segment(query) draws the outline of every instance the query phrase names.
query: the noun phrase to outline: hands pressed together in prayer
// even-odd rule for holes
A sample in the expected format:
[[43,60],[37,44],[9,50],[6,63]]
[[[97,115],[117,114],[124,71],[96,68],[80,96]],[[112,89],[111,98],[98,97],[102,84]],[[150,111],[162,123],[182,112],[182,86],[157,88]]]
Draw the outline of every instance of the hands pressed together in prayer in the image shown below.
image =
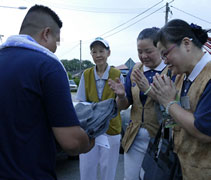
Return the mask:
[[166,107],[168,103],[175,100],[177,92],[174,84],[172,80],[166,75],[159,75],[157,72],[153,78],[153,83],[151,84],[153,92],[155,93],[157,100],[157,101],[165,107]]
[[133,83],[134,83],[139,87],[140,91],[145,92],[149,89],[150,85],[147,79],[143,73],[143,71],[142,73],[139,69],[135,69],[132,73],[132,78],[131,78]]
[[[132,82],[136,84],[140,90],[140,91],[144,92],[148,91],[150,86],[151,86],[151,89],[148,94],[149,95],[155,100],[156,100],[166,108],[167,104],[170,102],[175,100],[176,99],[177,91],[173,82],[167,75],[159,75],[157,72],[156,74],[153,78],[153,82],[154,83],[150,84],[144,74],[138,69],[135,69],[131,75]],[[108,83],[110,87],[118,97],[120,99],[126,98],[125,97],[125,89],[123,84],[121,83],[119,78],[117,78],[114,80],[109,79]]]

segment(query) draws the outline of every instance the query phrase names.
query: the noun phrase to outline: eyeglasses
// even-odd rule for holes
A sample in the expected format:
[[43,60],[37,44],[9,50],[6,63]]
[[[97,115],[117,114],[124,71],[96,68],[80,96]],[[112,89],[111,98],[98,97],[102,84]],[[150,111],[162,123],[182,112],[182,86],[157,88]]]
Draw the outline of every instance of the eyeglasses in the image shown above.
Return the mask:
[[168,55],[177,45],[178,44],[175,44],[173,45],[165,51],[162,53],[161,58],[164,60],[166,60]]

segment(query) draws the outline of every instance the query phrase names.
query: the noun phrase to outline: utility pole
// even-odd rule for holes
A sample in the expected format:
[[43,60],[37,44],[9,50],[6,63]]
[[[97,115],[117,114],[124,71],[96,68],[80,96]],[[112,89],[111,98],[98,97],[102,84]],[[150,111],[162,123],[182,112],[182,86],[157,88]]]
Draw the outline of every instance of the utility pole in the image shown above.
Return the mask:
[[0,43],[2,43],[2,37],[3,37],[5,36],[0,34]]
[[81,67],[82,61],[81,63],[82,59],[81,47],[82,45],[82,40],[80,40],[80,73],[81,71]]
[[168,13],[170,12],[169,3],[167,1],[166,5],[166,9],[165,20],[165,25],[168,21]]

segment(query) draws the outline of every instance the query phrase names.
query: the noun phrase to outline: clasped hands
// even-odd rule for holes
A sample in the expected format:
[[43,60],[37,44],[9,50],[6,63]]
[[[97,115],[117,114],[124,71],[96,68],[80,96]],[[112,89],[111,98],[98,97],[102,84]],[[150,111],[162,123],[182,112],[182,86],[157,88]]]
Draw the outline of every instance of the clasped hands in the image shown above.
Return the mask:
[[[170,102],[175,100],[177,92],[175,86],[173,82],[166,74],[162,75],[161,75],[157,73],[155,75],[153,78],[153,83],[149,84],[148,80],[147,79],[143,73],[138,69],[137,69],[133,71],[132,76],[131,78],[133,82],[135,82],[138,87],[139,87],[140,91],[145,92],[144,94],[147,94],[149,91],[150,89],[151,95],[151,96],[166,108],[167,104]],[[150,87],[151,85],[151,89]]]
[[177,91],[173,81],[166,75],[159,75],[157,72],[153,78],[153,83],[151,85],[153,91],[156,96],[157,101],[166,108],[167,104],[172,101],[176,100]]
[[[153,83],[149,84],[149,83],[147,79],[143,73],[139,69],[135,69],[131,74],[132,86],[137,85],[140,90],[140,91],[144,92],[148,91],[150,86],[151,86],[151,88],[150,92],[153,98],[165,107],[166,107],[169,102],[175,100],[177,92],[174,84],[172,80],[166,75],[161,75],[157,73],[155,75],[153,78]],[[119,78],[116,78],[115,81],[110,79],[109,79],[108,83],[110,87],[119,98],[124,98],[125,96],[125,91],[124,86],[121,82]]]
[[145,92],[147,92],[149,90],[150,86],[149,82],[148,81],[143,72],[142,73],[139,69],[135,69],[132,73],[131,75],[132,85],[133,86],[137,85],[140,90],[140,91]]

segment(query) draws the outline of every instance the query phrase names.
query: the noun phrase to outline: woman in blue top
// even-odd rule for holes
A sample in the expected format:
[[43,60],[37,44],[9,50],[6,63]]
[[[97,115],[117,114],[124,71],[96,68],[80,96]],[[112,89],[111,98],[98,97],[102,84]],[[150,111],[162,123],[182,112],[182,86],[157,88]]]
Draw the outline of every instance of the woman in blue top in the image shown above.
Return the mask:
[[[207,31],[202,29],[201,27],[193,24],[190,25],[186,22],[180,19],[176,19],[169,22],[158,32],[157,45],[165,62],[175,75],[177,75],[175,83],[176,84],[176,88],[167,76],[161,76],[157,74],[154,78],[152,88],[156,93],[158,101],[166,108],[166,113],[172,116],[177,125],[174,129],[174,144],[175,152],[177,153],[181,163],[183,179],[199,179],[208,180],[211,176],[211,95],[211,55],[207,52],[205,53],[202,48],[208,38]],[[176,100],[177,93],[180,98],[180,106]]]
[[153,77],[156,73],[166,73],[166,66],[160,57],[160,54],[158,50],[153,44],[155,38],[159,29],[157,28],[148,28],[141,31],[137,39],[137,45],[138,55],[141,62],[136,64],[133,68],[127,75],[126,80],[125,87],[118,79],[115,81],[110,80],[110,85],[111,89],[113,89],[117,96],[116,100],[119,110],[126,109],[132,104],[131,113],[131,118],[130,123],[128,126],[122,142],[124,150],[124,160],[125,176],[125,180],[138,180],[141,173],[141,178],[143,178],[144,172],[141,168],[142,163],[150,138],[150,137],[154,137],[157,132],[159,125],[156,115],[155,110],[155,104],[154,97],[155,97],[150,85],[152,83]]

